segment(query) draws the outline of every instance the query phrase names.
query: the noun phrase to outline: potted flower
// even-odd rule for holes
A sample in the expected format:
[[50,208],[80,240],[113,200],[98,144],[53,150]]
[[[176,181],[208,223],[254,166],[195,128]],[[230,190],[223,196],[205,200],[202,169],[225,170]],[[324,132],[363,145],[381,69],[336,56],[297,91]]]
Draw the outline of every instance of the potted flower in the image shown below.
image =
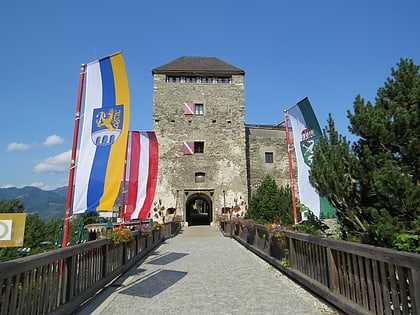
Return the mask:
[[140,234],[143,235],[148,236],[152,234],[153,228],[148,225],[140,225],[139,230],[140,230]]
[[154,225],[153,225],[156,231],[157,229],[157,231],[161,230],[162,226],[159,222],[154,222]]
[[226,215],[222,213],[222,215],[221,213],[218,217],[218,221],[219,219],[221,229],[224,231],[225,227]]
[[253,230],[255,228],[254,223],[255,222],[251,219],[245,219],[242,223],[242,227],[245,229],[249,230]]
[[109,238],[113,241],[114,244],[118,244],[128,242],[132,240],[133,239],[131,231],[128,228],[124,227],[120,227],[111,231]]
[[231,224],[233,224],[233,227],[235,235],[237,236],[239,235],[240,225],[239,216],[233,215],[231,218]]
[[269,240],[270,246],[270,255],[278,259],[284,259],[288,254],[287,243],[286,238],[284,232],[286,229],[285,227],[278,224],[272,223],[270,224],[266,224],[265,226],[269,234],[270,242]]
[[242,227],[247,233],[247,243],[252,244],[254,243],[255,235],[255,228],[254,221],[251,219],[244,219],[246,220],[242,221]]

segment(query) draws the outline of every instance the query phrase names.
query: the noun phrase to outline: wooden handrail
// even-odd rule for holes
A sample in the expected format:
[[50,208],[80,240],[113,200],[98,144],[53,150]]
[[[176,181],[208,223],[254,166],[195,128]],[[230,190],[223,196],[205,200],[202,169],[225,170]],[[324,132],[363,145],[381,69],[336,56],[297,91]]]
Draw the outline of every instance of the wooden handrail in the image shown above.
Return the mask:
[[136,232],[132,233],[134,238],[128,243],[113,244],[109,238],[101,239],[43,253],[0,263],[0,314],[56,314],[63,313],[70,314],[102,288],[131,267],[167,238],[173,236],[180,231],[180,222],[170,222],[162,225],[161,230],[154,230],[151,238]]
[[289,276],[343,311],[353,314],[420,314],[420,254],[406,252],[350,242],[290,231],[284,231],[286,248],[280,248],[275,237],[270,237],[264,225],[255,225],[254,229],[246,230],[240,224],[232,225],[228,222],[224,222],[219,225],[226,236],[230,235],[243,245]]

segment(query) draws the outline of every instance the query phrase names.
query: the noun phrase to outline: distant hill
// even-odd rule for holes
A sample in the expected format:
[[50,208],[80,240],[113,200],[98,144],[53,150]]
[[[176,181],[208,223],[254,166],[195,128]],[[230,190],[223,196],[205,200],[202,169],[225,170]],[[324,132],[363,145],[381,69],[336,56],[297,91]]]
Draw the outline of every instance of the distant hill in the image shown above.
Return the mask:
[[54,190],[44,190],[34,187],[28,186],[21,188],[12,187],[8,188],[0,188],[0,199],[19,199],[23,205],[26,213],[38,213],[39,217],[42,221],[58,218],[63,218],[65,213],[65,207],[67,192],[67,187],[61,187]]

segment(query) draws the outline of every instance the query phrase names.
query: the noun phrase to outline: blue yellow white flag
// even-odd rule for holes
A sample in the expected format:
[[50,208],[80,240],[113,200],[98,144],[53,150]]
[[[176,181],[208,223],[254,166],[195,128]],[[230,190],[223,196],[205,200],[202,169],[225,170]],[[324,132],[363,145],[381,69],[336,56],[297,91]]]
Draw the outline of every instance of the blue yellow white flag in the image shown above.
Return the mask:
[[88,64],[86,68],[86,87],[82,129],[74,182],[73,205],[72,210],[73,214],[103,210],[112,210],[115,201],[119,193],[123,175],[125,155],[128,134],[130,111],[128,81],[127,79],[123,57],[121,52]]

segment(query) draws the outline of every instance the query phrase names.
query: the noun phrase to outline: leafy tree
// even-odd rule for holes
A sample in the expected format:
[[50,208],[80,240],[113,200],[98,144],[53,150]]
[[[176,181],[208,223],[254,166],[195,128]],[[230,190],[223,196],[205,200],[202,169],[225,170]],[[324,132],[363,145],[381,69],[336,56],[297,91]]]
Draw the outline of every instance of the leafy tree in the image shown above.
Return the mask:
[[19,199],[10,199],[12,200],[1,199],[0,202],[0,213],[23,213],[25,209],[24,208]]
[[24,247],[28,247],[31,248],[31,254],[35,254],[43,251],[42,246],[41,248],[40,243],[46,240],[46,236],[44,230],[44,222],[40,220],[38,214],[34,213],[35,214],[27,214],[26,219],[25,230],[24,243]]
[[249,208],[247,211],[246,217],[254,220],[259,223],[268,223],[278,221],[283,225],[291,225],[294,223],[292,209],[290,187],[278,187],[275,181],[271,176],[267,175],[257,190],[252,196],[250,200]]
[[351,145],[336,130],[331,115],[323,135],[315,149],[310,179],[315,188],[330,201],[337,210],[337,215],[343,238],[380,246],[391,247],[395,246],[395,240],[399,239],[398,248],[405,248],[400,242],[405,239],[418,240],[418,237],[401,238],[400,235],[405,234],[416,236],[420,235],[420,78],[420,67],[408,59],[401,59],[397,68],[391,70],[392,77],[387,79],[383,87],[378,89],[375,104],[366,101],[360,96],[356,97],[354,103],[354,113],[347,111],[350,122],[349,131],[360,138]]

